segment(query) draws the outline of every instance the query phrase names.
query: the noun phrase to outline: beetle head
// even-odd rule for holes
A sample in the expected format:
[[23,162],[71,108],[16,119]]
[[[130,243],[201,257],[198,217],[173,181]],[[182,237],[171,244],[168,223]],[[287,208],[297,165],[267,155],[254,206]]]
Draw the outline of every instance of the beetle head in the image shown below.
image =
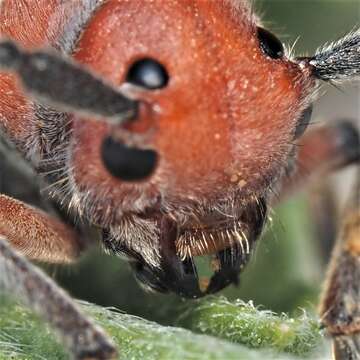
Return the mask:
[[[153,289],[174,291],[184,296],[197,296],[216,291],[237,280],[237,275],[248,259],[265,221],[270,189],[277,187],[284,173],[289,173],[296,152],[294,142],[303,134],[311,115],[310,101],[319,79],[328,80],[345,79],[359,74],[358,50],[359,38],[358,31],[329,48],[321,49],[313,58],[289,59],[280,42],[260,25],[245,2],[223,1],[175,1],[129,2],[110,0],[100,5],[87,23],[74,49],[74,58],[121,92],[118,105],[129,110],[132,115],[127,123],[120,122],[98,121],[77,111],[66,117],[65,153],[56,157],[55,166],[60,167],[66,183],[66,194],[70,195],[69,206],[105,230],[104,242],[107,248],[127,255],[139,279]],[[115,105],[103,95],[110,90],[82,75],[83,86],[65,87],[70,93],[63,92],[59,83],[50,92],[58,89],[69,105],[98,110],[103,105]],[[212,255],[214,275],[202,291],[198,284],[194,256]],[[28,57],[19,52],[3,51],[0,55],[6,64],[9,55],[18,54],[20,67]],[[81,74],[80,70],[50,59],[60,69],[66,68],[66,75]],[[44,84],[37,81],[31,83],[42,89]],[[40,66],[49,56],[40,56]],[[46,114],[47,123],[56,117]],[[341,63],[341,54],[350,55]],[[48,141],[47,153],[54,145]],[[49,126],[48,139],[53,132]]]
[[[124,125],[110,125],[84,118],[73,121],[70,158],[73,193],[78,200],[74,201],[91,220],[107,230],[106,247],[130,255],[138,278],[154,289],[164,289],[177,292],[184,296],[195,296],[216,291],[237,280],[239,271],[247,261],[264,224],[269,188],[277,182],[294,152],[293,142],[297,126],[314,86],[309,69],[287,58],[281,43],[271,34],[258,25],[246,3],[192,1],[179,3],[175,1],[139,3],[135,2],[108,1],[99,8],[80,37],[74,56],[77,61],[86,65],[140,104],[136,118]],[[212,261],[216,264],[213,277],[202,292],[199,287],[192,257],[212,254]]]

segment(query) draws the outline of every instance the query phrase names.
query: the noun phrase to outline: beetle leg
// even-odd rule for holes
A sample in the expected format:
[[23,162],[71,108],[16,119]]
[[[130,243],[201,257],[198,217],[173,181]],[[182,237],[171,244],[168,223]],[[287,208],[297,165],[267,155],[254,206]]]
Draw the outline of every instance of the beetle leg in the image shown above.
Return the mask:
[[12,246],[21,253],[31,259],[49,262],[58,263],[69,262],[77,258],[80,252],[80,242],[75,232],[59,221],[49,216],[42,211],[32,207],[5,195],[0,194],[0,235],[5,236]]
[[330,181],[324,180],[325,181],[316,182],[312,185],[307,193],[307,199],[309,211],[313,222],[314,238],[318,240],[318,250],[320,257],[319,261],[322,268],[325,268],[329,262],[335,243],[339,225],[339,213],[333,187]]
[[4,237],[0,237],[0,294],[3,293],[15,296],[46,320],[58,334],[64,345],[68,348],[75,359],[96,359],[101,360],[114,358],[116,351],[106,335],[86,317],[82,313],[68,295],[61,289],[48,277],[41,271],[16,252],[11,247]]
[[360,162],[360,136],[354,121],[343,120],[335,123],[319,127],[305,134],[305,136],[298,141],[299,148],[294,169],[284,181],[281,194],[281,198],[285,197],[303,187],[310,185],[309,192],[309,204],[317,235],[324,256],[328,259],[336,237],[338,224],[336,220],[338,216],[334,198],[330,190],[328,179],[328,175],[341,169]]
[[95,359],[110,359],[115,353],[114,348],[105,335],[89,320],[80,312],[69,296],[44,274],[19,254],[15,250],[28,257],[33,259],[51,262],[68,262],[73,260],[79,255],[80,247],[76,233],[64,224],[40,210],[32,207],[5,195],[0,195],[0,292],[13,295],[23,301],[29,307],[37,312],[57,331],[64,343],[76,359],[90,358]]
[[328,332],[333,338],[333,344],[334,356],[336,360],[360,359],[360,168],[359,168],[356,187],[354,194],[352,194],[351,202],[346,211],[344,221],[335,247],[333,253],[328,272],[327,279],[320,307],[320,313],[322,318],[322,322],[326,327]]
[[5,195],[0,195],[0,293],[3,291],[18,298],[31,308],[37,312],[57,331],[64,343],[76,359],[90,358],[95,359],[111,359],[115,353],[114,347],[109,341],[105,334],[81,313],[68,295],[43,273],[15,251],[15,249],[30,258],[38,260],[54,262],[68,262],[74,260],[80,252],[79,242],[76,233],[56,219],[49,216],[43,212]]
[[[360,358],[360,167],[357,175],[355,189],[350,206],[348,206],[331,258],[322,298],[320,304],[320,313],[322,321],[333,340],[333,351],[335,360],[354,360]],[[300,187],[310,183],[312,179],[318,179],[346,166],[360,162],[360,139],[359,134],[354,125],[346,120],[335,124],[319,128],[307,134],[299,141],[300,147],[295,171],[290,178],[286,180],[284,185],[285,195]],[[330,225],[334,230],[334,224]]]
[[309,132],[298,142],[299,148],[298,155],[295,166],[295,171],[286,178],[283,185],[282,196],[287,195],[309,183],[314,179],[318,179],[330,173],[360,161],[360,138],[359,133],[355,127],[351,122],[345,120],[337,123],[321,127]]

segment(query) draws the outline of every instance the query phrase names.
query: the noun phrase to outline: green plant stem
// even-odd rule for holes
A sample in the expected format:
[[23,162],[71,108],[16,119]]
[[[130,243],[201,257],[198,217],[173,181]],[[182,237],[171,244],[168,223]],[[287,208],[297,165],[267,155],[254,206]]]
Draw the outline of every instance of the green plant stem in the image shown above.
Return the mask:
[[[235,344],[212,336],[195,334],[191,331],[179,328],[162,326],[137,317],[121,313],[113,309],[109,309],[86,303],[80,303],[81,307],[86,312],[102,326],[114,340],[120,350],[120,359],[145,359],[149,360],[182,359],[206,360],[219,359],[288,359],[295,359],[292,355],[280,354],[277,348],[265,350],[253,350],[243,345]],[[58,344],[50,329],[24,307],[3,300],[0,304],[0,359],[52,359],[61,360],[68,359],[60,344]],[[258,324],[248,334],[249,343],[253,344],[255,339],[263,341],[262,336],[266,337],[266,331],[259,332]],[[252,319],[246,320],[249,328],[253,320],[257,324],[255,320],[257,310],[253,309]],[[272,323],[276,322],[276,316],[267,317]],[[203,308],[199,307],[193,314],[200,314]],[[282,318],[279,318],[276,326],[281,327]],[[310,327],[317,334],[312,336],[319,338],[318,331]],[[284,322],[284,328],[288,327],[287,322]],[[219,322],[223,323],[223,318],[219,318]],[[248,317],[247,313],[243,312],[244,317]],[[262,321],[266,322],[266,316]],[[287,330],[286,334],[292,334]],[[304,336],[308,339],[308,333]],[[260,316],[264,317],[262,311]],[[187,314],[188,319],[191,314]]]
[[322,336],[318,321],[307,316],[304,311],[303,316],[293,319],[284,314],[277,315],[270,311],[256,309],[251,303],[245,303],[239,300],[234,302],[230,302],[223,297],[209,297],[211,298],[202,299],[191,305],[186,307],[178,319],[177,324],[198,333],[208,334],[253,348],[271,348],[281,352],[286,352],[302,356],[310,354],[316,350]]

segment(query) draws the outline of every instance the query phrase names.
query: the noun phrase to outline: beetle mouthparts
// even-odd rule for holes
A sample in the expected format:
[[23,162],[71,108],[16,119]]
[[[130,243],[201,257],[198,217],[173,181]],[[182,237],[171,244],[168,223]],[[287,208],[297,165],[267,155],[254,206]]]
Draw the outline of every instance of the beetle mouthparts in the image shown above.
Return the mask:
[[[202,229],[196,228],[191,231],[187,229],[187,237],[183,234],[179,236],[177,226],[164,218],[161,228],[162,237],[161,241],[162,247],[162,258],[161,271],[158,272],[157,277],[165,289],[187,298],[196,298],[217,292],[231,284],[238,284],[240,273],[247,263],[257,240],[263,228],[266,218],[266,201],[262,199],[249,204],[237,220],[225,225],[225,221],[220,228],[216,227],[220,223],[214,224],[213,228],[208,227]],[[196,257],[203,255],[210,257],[210,267],[213,274],[209,277],[203,277],[199,276],[202,266],[196,266]],[[179,243],[183,242],[182,247],[186,248],[184,241],[191,238],[192,244],[188,244],[188,251],[181,252]],[[207,247],[205,235],[212,240]]]
[[[116,254],[126,256],[137,280],[148,290],[159,292],[171,292],[185,298],[198,298],[210,294],[216,293],[231,284],[238,285],[240,272],[244,268],[251,256],[252,252],[265,224],[267,213],[266,201],[263,197],[249,203],[241,209],[235,221],[229,221],[228,217],[223,218],[221,224],[220,217],[209,214],[203,221],[209,225],[201,229],[197,227],[187,228],[182,233],[175,221],[166,215],[160,214],[152,214],[151,219],[156,219],[160,232],[159,246],[160,260],[158,266],[148,263],[139,250],[135,251],[124,242],[118,241],[113,241],[109,233],[104,230],[103,235],[103,242],[106,248]],[[182,245],[189,250],[181,253],[181,242],[186,241],[185,231],[189,237],[192,230],[192,243]],[[208,262],[206,265],[207,271],[210,265],[211,274],[204,276],[199,275],[206,271],[204,264],[198,264],[198,260],[203,260],[205,255]],[[206,244],[204,230],[213,242]]]

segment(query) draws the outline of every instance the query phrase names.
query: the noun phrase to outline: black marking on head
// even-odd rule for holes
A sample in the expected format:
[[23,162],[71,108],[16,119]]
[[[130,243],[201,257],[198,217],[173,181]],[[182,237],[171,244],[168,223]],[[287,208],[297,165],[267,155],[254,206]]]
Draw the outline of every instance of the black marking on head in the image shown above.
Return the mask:
[[128,147],[120,142],[116,141],[110,137],[108,137],[103,142],[101,150],[102,159],[106,168],[113,176],[125,181],[135,181],[142,180],[151,175],[156,167],[158,158],[157,153],[152,150],[146,150]]

